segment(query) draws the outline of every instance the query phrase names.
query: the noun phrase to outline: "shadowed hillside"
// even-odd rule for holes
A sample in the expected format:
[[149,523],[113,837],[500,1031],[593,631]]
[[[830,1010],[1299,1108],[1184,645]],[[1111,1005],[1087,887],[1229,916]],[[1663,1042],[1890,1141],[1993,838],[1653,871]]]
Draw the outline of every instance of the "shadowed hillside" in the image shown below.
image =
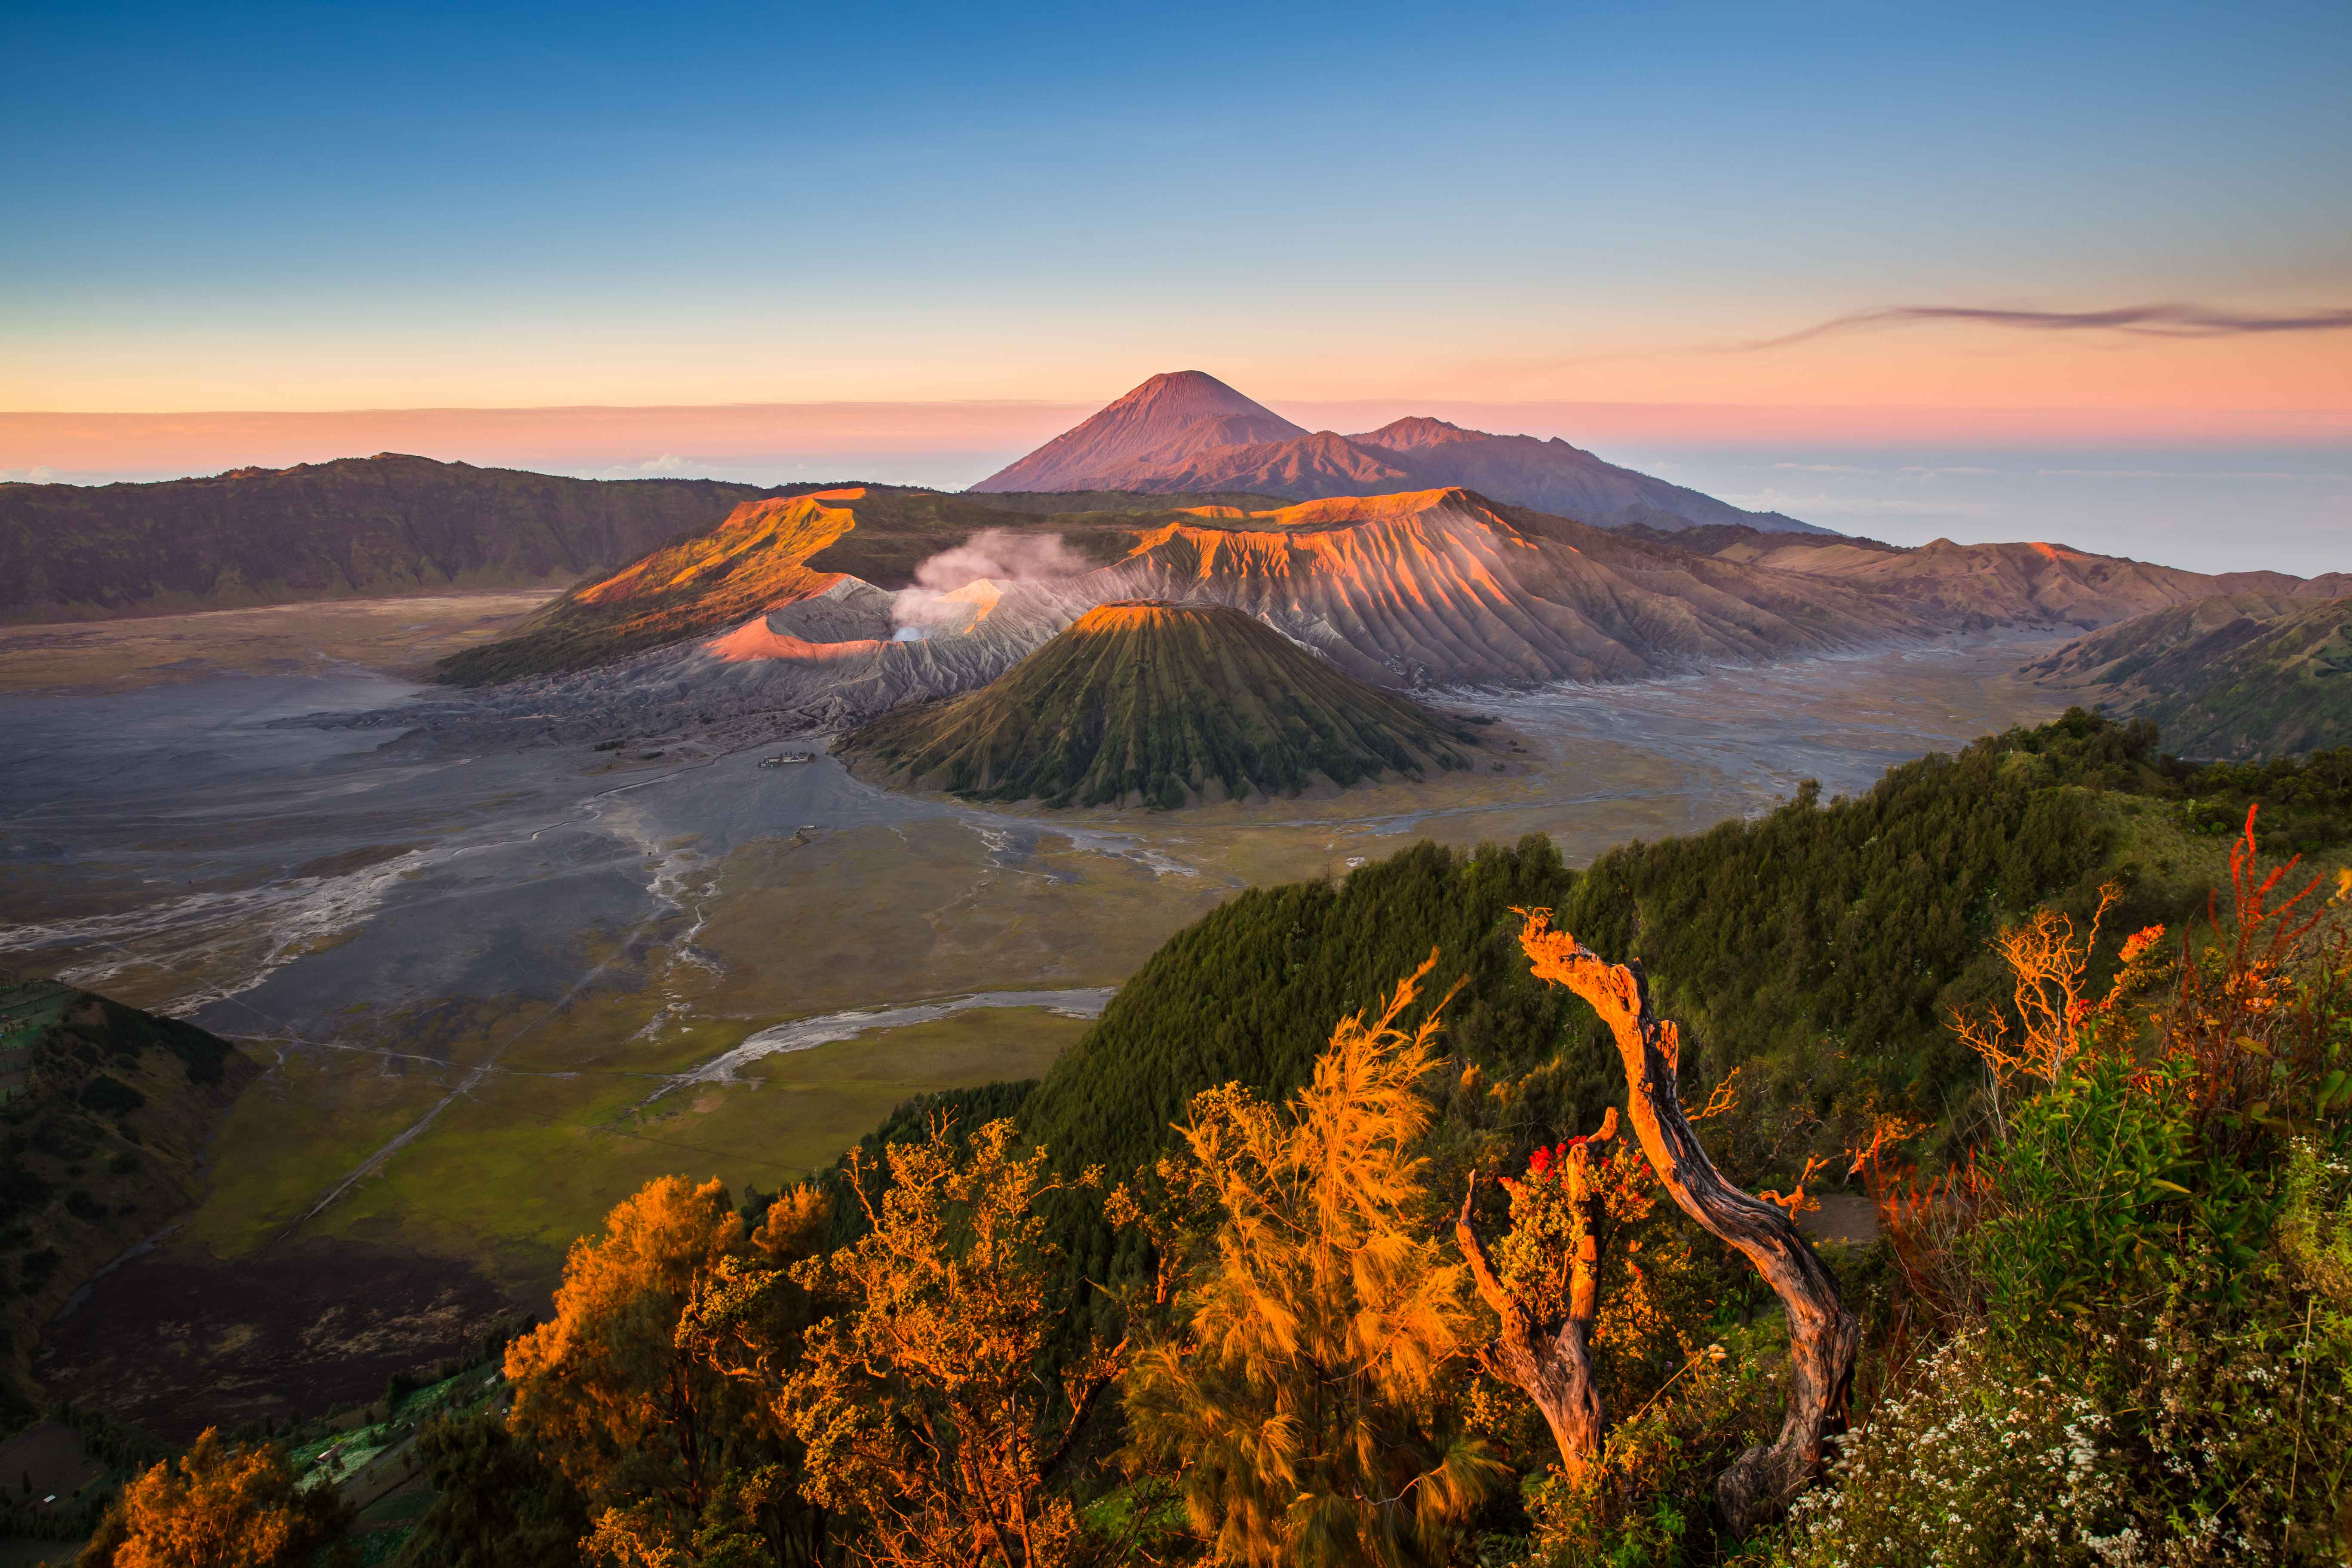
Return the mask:
[[915,787],[943,788],[976,800],[1041,799],[1051,805],[1143,805],[1168,809],[1192,801],[1296,793],[1325,779],[1342,786],[1389,773],[1409,776],[1469,766],[1462,750],[1477,744],[1469,727],[1357,681],[1239,610],[1144,602],[1098,605],[992,685],[952,702],[891,714],[851,734],[845,747]]
[[186,1023],[149,1014],[59,983],[0,971],[0,1407],[23,1405],[28,1363],[39,1329],[82,1282],[199,1197],[205,1144],[222,1113],[256,1070],[229,1043]]

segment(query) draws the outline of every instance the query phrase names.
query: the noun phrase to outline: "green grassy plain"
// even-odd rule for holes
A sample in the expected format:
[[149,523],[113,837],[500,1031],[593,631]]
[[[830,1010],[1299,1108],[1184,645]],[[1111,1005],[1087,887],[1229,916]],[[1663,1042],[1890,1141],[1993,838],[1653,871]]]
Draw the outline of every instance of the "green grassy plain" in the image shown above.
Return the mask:
[[[939,1089],[1038,1075],[1086,1029],[1086,1022],[1034,1008],[982,1009],[756,1060],[735,1085],[692,1084],[654,1098],[666,1083],[654,1070],[580,1066],[562,1077],[528,1069],[492,1071],[325,1213],[299,1226],[300,1234],[465,1258],[526,1294],[547,1289],[572,1237],[595,1229],[615,1199],[656,1176],[677,1173],[772,1190],[829,1164],[905,1100]],[[247,1097],[216,1149],[224,1177],[189,1227],[188,1239],[226,1259],[282,1237],[319,1195],[444,1096],[467,1069],[416,1076],[355,1095],[347,1076],[298,1066],[265,1099]],[[708,1059],[751,1032],[737,1025],[722,1046],[698,1028],[694,1060]],[[606,998],[559,1020],[564,1033],[607,1013]],[[677,1040],[659,1048],[679,1067]]]

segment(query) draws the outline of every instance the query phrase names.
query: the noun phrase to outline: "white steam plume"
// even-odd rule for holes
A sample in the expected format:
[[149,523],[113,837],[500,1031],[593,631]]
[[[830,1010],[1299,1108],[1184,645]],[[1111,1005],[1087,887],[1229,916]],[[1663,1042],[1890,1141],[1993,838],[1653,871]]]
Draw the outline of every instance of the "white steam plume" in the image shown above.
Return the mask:
[[896,626],[921,628],[950,622],[969,613],[963,605],[945,602],[946,595],[978,580],[1040,582],[1066,579],[1088,572],[1093,564],[1070,549],[1059,533],[1018,531],[1002,528],[979,531],[961,542],[924,560],[914,569],[915,585],[897,594],[891,613]]

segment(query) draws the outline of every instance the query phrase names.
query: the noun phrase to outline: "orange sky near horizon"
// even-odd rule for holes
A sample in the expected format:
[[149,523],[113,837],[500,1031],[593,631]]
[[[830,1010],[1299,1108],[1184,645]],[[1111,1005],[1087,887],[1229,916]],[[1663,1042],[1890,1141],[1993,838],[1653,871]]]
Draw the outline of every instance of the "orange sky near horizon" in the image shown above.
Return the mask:
[[[1939,321],[1854,331],[1765,350],[1723,346],[1730,338],[1596,336],[1489,325],[1451,335],[1364,331],[1334,346],[1326,328],[1276,330],[1261,322],[1235,329],[1030,331],[859,338],[681,330],[657,345],[622,337],[484,332],[456,352],[440,337],[409,342],[320,336],[299,347],[163,337],[132,355],[90,354],[87,342],[20,338],[0,353],[0,411],[148,414],[257,410],[307,414],[385,409],[762,405],[1032,403],[1097,407],[1160,369],[1202,368],[1268,404],[1374,400],[1750,405],[1761,408],[2069,411],[2161,410],[2179,415],[2274,410],[2352,412],[2352,331],[2283,331],[2181,338],[2093,330],[2048,331]],[[940,415],[939,435],[948,435],[961,416]]]
[[0,412],[0,476],[122,476],[212,471],[247,462],[274,466],[392,449],[485,464],[605,468],[796,450],[846,460],[863,455],[1017,451],[1044,441],[1159,369],[1202,368],[1309,427],[1358,431],[1410,411],[1508,433],[1560,434],[1576,442],[1688,440],[1734,444],[2339,444],[2352,439],[2352,333],[2280,333],[2192,341],[1932,325],[1815,341],[1775,350],[1504,357],[1348,367],[1328,358],[1282,363],[1165,351],[1160,359],[1124,356],[1117,372],[1030,364],[998,374],[939,367],[934,387],[916,369],[875,365],[774,376],[750,367],[565,377],[357,376],[299,389],[280,378],[222,378],[210,406],[173,407],[169,382],[148,376]]
[[[1077,423],[1100,405],[1095,402],[974,401],[960,403],[831,403],[126,413],[0,412],[0,479],[106,479],[208,473],[239,466],[286,467],[392,449],[454,461],[627,477],[773,464],[781,453],[837,462],[845,479],[859,460],[972,455],[967,483],[997,465],[986,454],[1018,455]],[[1622,443],[1701,443],[1769,449],[1829,444],[1854,447],[2341,446],[2352,442],[2352,409],[2031,408],[1484,400],[1402,396],[1324,400],[1260,396],[1278,412],[1312,428],[1360,432],[1412,412],[1447,419],[1470,428],[1551,436],[1604,449]]]

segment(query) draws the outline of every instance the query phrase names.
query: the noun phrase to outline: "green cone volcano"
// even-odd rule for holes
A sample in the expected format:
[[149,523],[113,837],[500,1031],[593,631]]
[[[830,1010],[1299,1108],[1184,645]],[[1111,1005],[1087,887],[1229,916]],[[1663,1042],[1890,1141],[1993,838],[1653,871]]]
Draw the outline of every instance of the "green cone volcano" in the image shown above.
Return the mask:
[[1037,798],[1051,805],[1142,805],[1167,809],[1194,801],[1296,794],[1325,778],[1341,786],[1389,773],[1409,777],[1470,766],[1465,752],[1479,743],[1470,726],[1355,680],[1246,614],[1222,605],[1127,603],[1099,605],[987,688],[947,702],[894,712],[850,734],[842,749],[911,787],[944,789],[980,801]]

